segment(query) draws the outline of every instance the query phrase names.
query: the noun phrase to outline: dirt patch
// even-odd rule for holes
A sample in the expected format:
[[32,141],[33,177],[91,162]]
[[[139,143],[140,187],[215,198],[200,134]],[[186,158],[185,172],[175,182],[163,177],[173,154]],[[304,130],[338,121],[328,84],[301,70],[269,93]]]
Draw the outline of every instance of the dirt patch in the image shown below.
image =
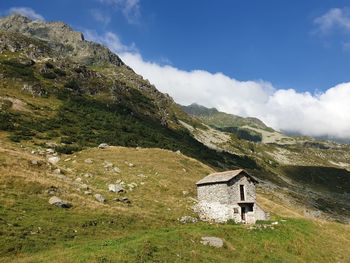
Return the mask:
[[29,112],[31,112],[30,108],[29,110],[27,104],[21,100],[15,98],[9,97],[0,97],[0,107],[3,105],[8,105],[9,108],[16,111]]

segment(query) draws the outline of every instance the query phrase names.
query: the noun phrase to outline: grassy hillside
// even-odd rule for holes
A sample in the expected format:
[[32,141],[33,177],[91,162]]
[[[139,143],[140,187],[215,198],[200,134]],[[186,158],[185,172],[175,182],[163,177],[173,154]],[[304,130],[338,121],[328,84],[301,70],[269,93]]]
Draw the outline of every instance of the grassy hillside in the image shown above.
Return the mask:
[[254,129],[270,132],[274,132],[274,130],[266,126],[263,122],[256,118],[250,118],[252,117],[245,118],[231,114],[220,112],[214,108],[207,108],[203,106],[196,104],[192,104],[188,106],[180,106],[184,111],[190,115],[197,118],[204,123],[221,131],[230,133],[241,139],[256,142],[261,142],[263,138],[262,134]]
[[[24,52],[5,52],[0,55],[0,67],[3,79],[0,85],[0,105],[1,109],[0,118],[1,122],[0,129],[9,132],[9,138],[15,142],[28,142],[40,145],[49,140],[57,145],[56,150],[63,153],[71,153],[85,147],[96,146],[103,142],[113,145],[128,146],[158,147],[173,150],[178,150],[209,164],[214,167],[229,168],[240,166],[254,168],[258,166],[248,158],[227,153],[211,150],[193,138],[191,134],[178,123],[178,117],[188,120],[194,124],[198,123],[184,113],[167,97],[159,92],[146,81],[125,66],[118,67],[111,65],[104,67],[79,65],[69,60],[63,62],[31,61]],[[29,43],[34,44],[37,40],[22,36]]]
[[[271,201],[268,193],[259,188],[258,193],[258,201],[271,215],[271,221],[253,226],[222,224],[194,223],[182,224],[177,219],[185,215],[194,216],[191,208],[195,202],[196,193],[195,182],[213,170],[209,167],[195,160],[174,152],[156,149],[111,147],[107,149],[92,148],[72,155],[62,156],[58,164],[54,166],[47,163],[39,148],[26,147],[21,148],[1,137],[0,156],[0,173],[1,189],[0,224],[2,236],[0,247],[1,262],[101,262],[232,262],[232,258],[245,262],[348,262],[350,258],[348,249],[350,230],[347,225],[303,218],[296,208],[281,201]],[[55,195],[72,203],[73,207],[69,209],[58,208],[47,203],[50,196],[48,189],[56,189],[52,186],[57,187]],[[224,247],[218,249],[202,245],[200,241],[202,236],[216,236],[225,239]],[[117,194],[108,192],[107,185],[121,179],[126,183],[127,193]],[[107,202],[103,204],[96,201],[92,195],[85,195],[82,187],[85,183],[93,194],[99,193],[106,197]],[[111,163],[121,171],[117,174],[105,167],[106,162]],[[131,201],[130,205],[112,200],[116,197],[126,197]],[[138,185],[131,190],[127,189],[127,185],[133,183]],[[32,164],[32,160],[42,161],[40,166]],[[57,168],[61,169],[60,175],[52,171]],[[92,159],[92,163],[85,163],[86,159]]]

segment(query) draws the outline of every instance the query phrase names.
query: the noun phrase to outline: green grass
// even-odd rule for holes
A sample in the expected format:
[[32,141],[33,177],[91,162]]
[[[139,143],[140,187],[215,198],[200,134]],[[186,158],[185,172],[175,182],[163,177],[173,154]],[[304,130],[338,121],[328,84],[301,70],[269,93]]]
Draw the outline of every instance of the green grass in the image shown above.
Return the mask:
[[[63,156],[58,165],[72,181],[79,176],[93,189],[94,193],[98,192],[107,197],[107,204],[98,204],[92,196],[87,196],[77,190],[74,185],[55,179],[46,167],[33,167],[28,164],[28,160],[33,157],[24,150],[17,149],[5,142],[0,155],[0,234],[0,262],[232,262],[233,259],[238,262],[349,262],[350,254],[347,248],[350,244],[349,236],[350,230],[348,226],[336,223],[281,217],[273,213],[271,221],[261,222],[253,227],[236,224],[211,224],[203,222],[192,224],[182,224],[176,219],[184,215],[192,215],[190,197],[195,197],[195,182],[213,170],[197,161],[175,153],[158,149],[139,149],[116,147],[103,150],[90,149],[71,155]],[[136,182],[139,186],[133,191],[127,191],[126,196],[132,201],[130,206],[111,201],[116,194],[108,193],[106,185],[118,179],[128,182]],[[56,194],[74,205],[71,209],[63,209],[51,206],[47,201],[50,196],[44,191],[53,184],[61,190]],[[225,240],[223,248],[211,248],[200,243],[202,236],[216,236]],[[122,170],[119,174],[107,173],[102,166],[106,159]],[[87,172],[94,174],[92,178],[86,179],[81,175]],[[88,164],[83,161],[87,158],[93,158],[94,164]],[[134,163],[134,167],[129,167],[125,161]],[[182,190],[187,190],[188,195],[183,195]],[[147,177],[138,177],[141,172]],[[274,221],[278,221],[278,225],[271,225]]]

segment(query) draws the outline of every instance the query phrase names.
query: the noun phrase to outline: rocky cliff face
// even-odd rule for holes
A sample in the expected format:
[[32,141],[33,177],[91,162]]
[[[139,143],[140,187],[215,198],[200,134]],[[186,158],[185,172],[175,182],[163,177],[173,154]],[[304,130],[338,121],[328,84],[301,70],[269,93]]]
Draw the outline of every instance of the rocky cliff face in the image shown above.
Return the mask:
[[[32,37],[47,42],[52,49],[64,57],[69,57],[79,63],[83,63],[88,65],[93,64],[97,64],[110,63],[117,66],[125,65],[118,56],[102,45],[85,40],[83,35],[81,32],[77,32],[67,25],[61,22],[55,22],[33,21],[21,15],[13,15],[11,16],[0,19],[0,30],[12,33],[19,33],[25,35],[23,36]],[[0,43],[4,43],[3,38]]]

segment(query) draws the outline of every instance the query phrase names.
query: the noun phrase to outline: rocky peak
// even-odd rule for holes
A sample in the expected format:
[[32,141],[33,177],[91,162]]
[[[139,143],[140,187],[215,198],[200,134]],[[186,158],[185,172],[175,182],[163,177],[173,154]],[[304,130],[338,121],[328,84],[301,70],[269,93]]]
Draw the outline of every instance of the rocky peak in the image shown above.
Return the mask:
[[0,19],[0,31],[20,33],[28,37],[36,38],[47,42],[50,47],[60,53],[64,57],[68,57],[77,62],[85,64],[99,64],[110,63],[119,66],[124,65],[121,59],[107,48],[99,44],[91,42],[85,40],[83,34],[80,32],[75,31],[68,25],[62,22],[48,22],[37,20],[34,21],[22,15],[17,14],[6,17]]

